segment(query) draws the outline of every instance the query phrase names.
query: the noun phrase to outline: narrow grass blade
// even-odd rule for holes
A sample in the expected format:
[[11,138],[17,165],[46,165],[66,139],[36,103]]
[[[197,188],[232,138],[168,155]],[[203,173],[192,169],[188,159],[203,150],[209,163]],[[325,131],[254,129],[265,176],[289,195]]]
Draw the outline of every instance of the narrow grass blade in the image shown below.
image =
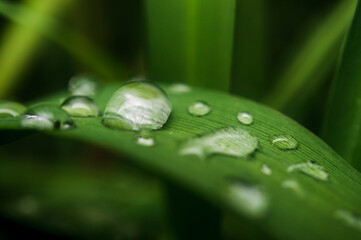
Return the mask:
[[[25,67],[31,59],[31,57],[39,44],[41,39],[38,33],[32,29],[16,24],[10,24],[3,34],[2,40],[0,44],[0,97],[6,95],[16,83],[17,77],[21,74]],[[54,16],[60,14],[71,5],[71,1],[66,0],[64,1],[54,0],[56,1],[26,1],[35,9],[49,15]],[[0,12],[3,14],[10,14],[15,11],[7,7],[11,4],[2,0],[0,3]],[[44,28],[48,23],[40,20],[34,22],[38,29]],[[24,18],[26,22],[32,17],[24,12],[21,17],[19,12],[19,17]]]
[[146,5],[148,36],[148,42],[150,74],[152,78],[158,81],[169,82],[186,82],[192,85],[208,87],[218,89],[228,90],[230,83],[234,24],[235,6],[235,0],[177,0],[173,1],[161,0],[146,0]]
[[[0,52],[0,72],[2,72],[0,79],[0,96],[5,96],[15,83],[16,77],[20,74],[41,41],[41,35],[44,35],[61,46],[80,62],[87,66],[102,77],[112,79],[118,78],[122,72],[116,64],[116,62],[99,49],[97,46],[93,45],[90,41],[80,34],[67,29],[54,20],[50,15],[55,15],[56,10],[61,11],[60,3],[64,4],[68,1],[34,1],[41,6],[32,8],[25,5],[18,5],[10,3],[4,1],[0,1],[0,14],[13,21],[14,23],[9,30],[1,45]],[[47,10],[43,13],[44,7]]]
[[348,0],[344,1],[340,1],[326,18],[316,28],[299,52],[291,62],[282,75],[281,75],[273,88],[263,101],[276,109],[285,109],[289,107],[293,104],[298,105],[307,99],[318,87],[322,86],[323,82],[334,66],[339,52],[344,34],[351,20],[355,5],[354,0]]
[[361,84],[361,5],[359,0],[358,3],[351,28],[348,35],[343,51],[337,75],[333,85],[327,112],[323,128],[323,138],[341,155],[359,170],[361,170]]
[[259,99],[264,96],[264,93],[267,88],[265,82],[265,61],[267,36],[266,25],[266,4],[264,0],[240,0],[236,2],[236,13],[233,54],[232,73],[231,92],[246,97],[254,99]]

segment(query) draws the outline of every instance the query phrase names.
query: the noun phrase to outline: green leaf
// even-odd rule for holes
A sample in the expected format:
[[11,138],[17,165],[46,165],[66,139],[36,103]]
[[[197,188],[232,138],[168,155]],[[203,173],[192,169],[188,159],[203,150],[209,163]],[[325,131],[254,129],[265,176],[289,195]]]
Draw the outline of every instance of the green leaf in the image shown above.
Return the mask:
[[323,130],[323,138],[328,143],[343,157],[359,170],[361,170],[361,122],[361,61],[361,45],[359,44],[361,40],[361,5],[359,0],[354,17],[352,25],[345,44],[340,62],[339,69],[333,85]]
[[[77,126],[74,130],[43,132],[51,135],[68,139],[74,139],[96,144],[120,154],[129,156],[129,160],[141,167],[161,176],[206,199],[212,204],[237,213],[239,218],[255,225],[270,236],[279,239],[359,239],[360,231],[357,226],[351,226],[353,222],[339,216],[339,211],[348,211],[357,216],[361,216],[361,175],[320,139],[295,122],[276,111],[251,101],[220,92],[195,88],[189,93],[173,94],[167,84],[163,88],[168,92],[173,105],[173,113],[163,129],[154,132],[155,147],[142,147],[135,143],[136,133],[131,131],[118,131],[104,127],[101,123],[101,118],[74,118]],[[183,156],[179,154],[179,147],[187,139],[212,132],[228,126],[240,127],[259,139],[259,146],[254,154],[245,158],[237,158],[220,155],[215,155],[203,161],[195,156]],[[203,117],[190,116],[187,111],[188,105],[196,100],[203,100],[212,107],[211,113]],[[293,137],[298,143],[295,150],[282,150],[272,146],[271,141],[272,136],[289,136]],[[108,85],[101,90],[95,100],[103,110],[112,93],[116,91],[119,85]],[[18,117],[14,119],[4,119],[0,121],[0,129],[20,130]],[[261,203],[262,211],[253,215],[246,204],[249,197],[255,196]],[[252,125],[245,126],[238,122],[237,115],[239,111],[251,113],[255,120]],[[243,185],[246,193],[241,192],[240,199],[234,197],[231,186]],[[288,168],[292,165],[302,163],[310,167],[305,171],[300,170],[303,164]],[[264,169],[264,163],[270,168],[273,174]],[[326,177],[318,166],[322,166],[328,175]],[[58,102],[56,97],[48,100]]]
[[288,65],[264,100],[268,105],[280,110],[289,109],[301,104],[320,87],[330,73],[336,62],[340,49],[342,40],[351,20],[355,5],[354,0],[339,1],[336,5],[319,24],[317,24],[305,42],[300,48],[296,55]]
[[178,0],[171,1],[163,0],[146,0],[145,4],[148,36],[149,40],[149,52],[150,74],[152,78],[164,82],[186,82],[192,85],[225,90],[229,89],[231,73],[232,49],[236,0]]

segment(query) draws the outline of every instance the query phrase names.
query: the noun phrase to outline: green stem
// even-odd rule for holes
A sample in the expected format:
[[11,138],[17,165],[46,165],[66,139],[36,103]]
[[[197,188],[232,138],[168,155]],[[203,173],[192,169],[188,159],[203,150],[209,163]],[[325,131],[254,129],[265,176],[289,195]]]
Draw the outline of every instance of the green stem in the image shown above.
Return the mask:
[[328,144],[329,144],[342,156],[359,170],[361,170],[361,89],[361,44],[361,4],[359,0],[354,17],[353,22],[347,37],[336,77],[333,84],[328,109],[324,123],[322,136]]

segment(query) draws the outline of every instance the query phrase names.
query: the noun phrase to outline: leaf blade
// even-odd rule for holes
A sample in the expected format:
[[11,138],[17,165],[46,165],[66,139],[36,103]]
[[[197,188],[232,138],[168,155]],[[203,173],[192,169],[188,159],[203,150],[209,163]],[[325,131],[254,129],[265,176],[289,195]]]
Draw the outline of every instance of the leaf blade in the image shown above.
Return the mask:
[[[348,239],[356,239],[360,236],[358,231],[349,227],[333,216],[334,212],[339,209],[347,209],[357,214],[361,214],[361,208],[358,204],[361,200],[361,175],[317,137],[290,119],[271,109],[248,100],[236,97],[220,92],[194,88],[191,93],[180,95],[169,93],[173,106],[173,113],[163,129],[153,133],[157,145],[148,149],[135,144],[136,133],[128,131],[117,131],[103,127],[100,118],[76,118],[77,129],[67,131],[49,132],[50,135],[94,143],[121,154],[126,154],[136,164],[205,197],[212,203],[236,212],[274,237],[285,239],[310,239],[331,238],[335,236],[342,236]],[[240,126],[236,116],[239,111],[248,111],[254,116],[254,123],[250,126],[244,126],[250,133],[258,137],[260,146],[253,158],[247,160],[219,155],[213,157],[204,163],[194,156],[182,156],[178,154],[179,144],[189,138],[225,127],[232,126]],[[244,180],[262,186],[270,200],[270,207],[264,219],[258,221],[253,219],[230,204],[227,192],[228,178],[240,178]],[[289,165],[306,161],[312,160],[325,167],[330,176],[330,182],[324,183],[319,182],[301,173],[290,173],[286,171]],[[270,136],[284,133],[290,134],[299,141],[300,145],[298,149],[291,152],[282,151],[273,147],[270,142]],[[187,109],[188,104],[199,99],[206,101],[212,106],[212,112],[205,117],[195,117],[188,114]],[[120,86],[111,85],[104,88],[96,98],[97,102],[103,110],[110,95]],[[304,197],[299,196],[288,189],[282,187],[282,182],[291,178],[298,182],[306,193]],[[274,173],[270,176],[264,175],[260,170],[263,164],[267,164]],[[4,121],[0,121],[0,128],[4,129],[7,125]],[[164,89],[168,91],[168,86],[164,84]]]

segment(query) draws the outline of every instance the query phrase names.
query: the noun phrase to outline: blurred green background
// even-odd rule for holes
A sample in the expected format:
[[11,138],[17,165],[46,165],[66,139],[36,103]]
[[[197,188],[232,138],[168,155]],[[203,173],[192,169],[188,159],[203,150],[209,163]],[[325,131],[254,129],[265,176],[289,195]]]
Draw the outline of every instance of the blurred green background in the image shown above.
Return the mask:
[[[67,88],[68,80],[78,73],[91,73],[104,83],[126,80],[135,75],[144,74],[156,82],[182,82],[187,84],[226,91],[264,103],[290,116],[315,133],[319,132],[329,89],[344,36],[352,16],[354,0],[291,0],[179,0],[131,0],[126,1],[72,0],[0,0],[0,98],[28,103],[36,99]],[[79,239],[168,239],[164,214],[166,206],[164,199],[163,182],[127,163],[125,155],[121,158],[97,147],[35,135],[0,147],[0,187],[2,196],[0,202],[0,235],[7,239],[17,239],[21,236],[30,235],[40,238]],[[225,239],[238,239],[243,230],[235,226],[232,216],[226,215],[224,225]],[[248,227],[249,236],[262,234]]]

